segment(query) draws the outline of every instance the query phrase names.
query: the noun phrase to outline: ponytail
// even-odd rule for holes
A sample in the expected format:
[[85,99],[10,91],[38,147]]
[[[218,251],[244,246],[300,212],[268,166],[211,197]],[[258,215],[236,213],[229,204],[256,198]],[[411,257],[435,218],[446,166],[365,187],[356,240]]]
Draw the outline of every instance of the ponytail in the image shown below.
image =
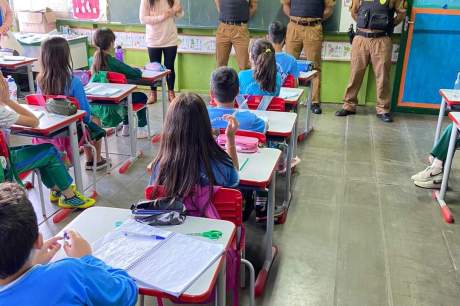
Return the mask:
[[111,29],[105,28],[101,28],[96,31],[94,35],[93,42],[97,49],[93,57],[93,63],[90,71],[94,74],[99,72],[99,71],[108,69],[108,56],[106,53],[115,41],[115,35]]
[[91,73],[94,74],[98,73],[100,71],[105,69],[106,66],[107,68],[107,60],[106,56],[103,51],[99,48],[98,47],[94,54],[93,59],[93,61],[91,69]]
[[254,71],[253,75],[255,80],[260,86],[262,90],[272,93],[276,92],[276,85],[277,69],[275,55],[275,51],[271,43],[266,40],[260,39],[255,41],[251,49],[251,54],[252,60],[254,64]]

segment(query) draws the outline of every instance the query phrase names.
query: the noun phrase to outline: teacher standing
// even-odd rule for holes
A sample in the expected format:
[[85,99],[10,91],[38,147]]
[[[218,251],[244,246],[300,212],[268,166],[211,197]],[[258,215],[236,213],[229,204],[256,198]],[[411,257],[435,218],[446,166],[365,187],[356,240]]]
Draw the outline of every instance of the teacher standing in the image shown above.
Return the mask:
[[[164,64],[171,72],[167,78],[168,92],[169,102],[175,98],[174,86],[175,80],[175,75],[174,64],[177,53],[177,47],[179,42],[175,18],[182,16],[182,7],[179,0],[141,0],[139,16],[141,23],[146,25],[146,40],[150,62],[157,62],[161,64],[162,54],[164,58]],[[156,103],[157,95],[156,87],[151,87],[152,90],[148,100],[148,104]]]

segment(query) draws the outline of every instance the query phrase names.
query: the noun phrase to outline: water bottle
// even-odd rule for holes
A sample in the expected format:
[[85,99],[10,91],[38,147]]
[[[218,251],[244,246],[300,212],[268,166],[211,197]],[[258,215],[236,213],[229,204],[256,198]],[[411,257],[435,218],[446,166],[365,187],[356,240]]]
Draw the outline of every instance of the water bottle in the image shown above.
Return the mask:
[[10,99],[14,101],[17,101],[17,86],[14,79],[11,75],[9,75],[7,76],[7,80],[8,86]]
[[454,89],[460,90],[460,72],[458,72],[457,78],[454,84]]
[[122,45],[118,45],[115,50],[115,58],[122,62],[124,62],[124,52],[121,46]]

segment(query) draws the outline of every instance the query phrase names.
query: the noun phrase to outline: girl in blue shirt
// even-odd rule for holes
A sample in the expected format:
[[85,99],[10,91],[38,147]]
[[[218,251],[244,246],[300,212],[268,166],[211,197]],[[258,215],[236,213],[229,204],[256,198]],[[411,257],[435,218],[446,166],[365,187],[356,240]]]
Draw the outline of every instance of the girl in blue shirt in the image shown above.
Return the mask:
[[[38,92],[44,95],[63,95],[73,97],[79,102],[80,109],[86,111],[84,121],[90,130],[91,135],[99,135],[92,141],[96,149],[96,156],[95,158],[90,149],[85,148],[86,162],[86,170],[93,170],[93,158],[97,159],[96,169],[98,170],[106,168],[109,162],[101,156],[101,143],[100,139],[106,133],[99,127],[100,121],[96,118],[91,116],[91,110],[82,84],[80,80],[73,76],[73,69],[69,45],[65,39],[60,37],[53,37],[46,40],[42,43],[41,50],[40,61],[42,69],[37,78]],[[55,144],[61,152],[64,148],[68,155],[70,151],[68,148],[69,142],[65,139],[61,139],[46,141]],[[35,142],[44,142],[42,140]]]
[[211,124],[205,103],[199,95],[192,93],[179,95],[171,104],[165,119],[159,152],[153,162],[153,170],[149,185],[164,185],[166,196],[183,198],[189,196],[196,185],[211,186],[235,187],[239,182],[238,171],[238,159],[235,144],[235,133],[238,128],[238,123],[233,116],[225,116],[229,123],[226,130],[227,140],[227,150],[225,151],[219,146],[212,135]]
[[250,49],[250,57],[252,68],[253,69],[240,71],[239,75],[240,87],[240,94],[275,96],[279,96],[282,82],[280,73],[278,71],[275,56],[275,51],[273,46],[269,41],[262,39],[257,39],[252,45]]

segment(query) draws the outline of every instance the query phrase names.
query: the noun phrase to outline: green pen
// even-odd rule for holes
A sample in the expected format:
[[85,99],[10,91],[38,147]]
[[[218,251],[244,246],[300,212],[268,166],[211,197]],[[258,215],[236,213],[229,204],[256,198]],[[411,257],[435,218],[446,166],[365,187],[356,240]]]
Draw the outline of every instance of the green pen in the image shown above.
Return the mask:
[[241,166],[239,170],[240,171],[242,171],[248,162],[249,161],[249,157],[248,159],[247,157]]

